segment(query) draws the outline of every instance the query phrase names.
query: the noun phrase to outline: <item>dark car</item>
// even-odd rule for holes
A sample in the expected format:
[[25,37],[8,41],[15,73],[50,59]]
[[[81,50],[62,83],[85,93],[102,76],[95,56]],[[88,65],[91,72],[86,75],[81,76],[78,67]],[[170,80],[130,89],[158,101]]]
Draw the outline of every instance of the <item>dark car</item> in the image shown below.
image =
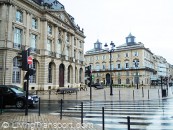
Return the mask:
[[103,89],[104,88],[102,84],[100,83],[94,83],[96,84],[92,84],[91,87],[95,87],[97,89]]
[[[3,98],[3,107],[5,107],[7,105],[15,105],[17,109],[18,108],[24,108],[24,107],[26,104],[26,99],[25,92],[19,89],[20,88],[16,89],[16,85],[14,88],[13,85],[0,85],[0,97],[1,101]],[[39,99],[37,95],[28,95],[28,104],[29,106],[33,106],[33,105],[38,103]]]

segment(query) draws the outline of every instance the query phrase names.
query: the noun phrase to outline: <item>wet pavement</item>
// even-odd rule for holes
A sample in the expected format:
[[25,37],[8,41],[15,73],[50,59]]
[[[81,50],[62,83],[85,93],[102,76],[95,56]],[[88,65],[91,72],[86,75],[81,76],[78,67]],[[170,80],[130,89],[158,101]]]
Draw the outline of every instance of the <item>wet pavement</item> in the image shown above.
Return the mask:
[[[130,126],[131,130],[172,130],[173,128],[173,110],[173,100],[171,97],[170,99],[146,101],[120,101],[122,102],[110,101],[105,102],[103,101],[96,101],[85,103],[84,103],[83,107],[84,117],[84,121],[90,122],[102,127],[102,107],[104,107],[105,125],[106,130],[127,130],[127,116],[130,116]],[[81,117],[81,107],[80,105],[76,105],[75,107],[68,108],[67,110],[63,110],[63,115],[67,116],[68,117],[75,117],[76,119],[80,119]]]
[[[138,89],[132,88],[113,88],[113,94],[115,95],[110,96],[110,90],[111,89],[107,88],[99,90],[92,89],[92,99],[90,102],[90,94],[89,90],[87,91],[79,91],[76,96],[76,93],[61,95],[63,94],[39,95],[41,98],[41,116],[47,117],[56,121],[57,116],[59,118],[60,113],[60,109],[61,99],[63,99],[63,118],[65,122],[75,121],[76,122],[80,122],[81,118],[81,102],[83,102],[84,122],[88,122],[92,123],[98,127],[99,129],[102,128],[102,107],[104,107],[105,125],[106,130],[127,130],[127,116],[130,116],[130,124],[131,130],[173,130],[173,112],[170,110],[173,110],[173,103],[171,87],[169,88],[170,90],[168,96],[164,98],[161,97],[161,91],[159,86],[153,88],[149,87],[145,87],[142,91],[142,86]],[[21,114],[24,114],[24,110],[18,110],[14,108],[8,108],[10,109],[5,109],[3,114],[4,116],[0,116],[0,121],[4,121],[3,120],[6,114],[10,117],[11,114],[14,115],[16,120],[21,117]],[[35,118],[38,114],[38,105],[37,107],[29,109],[29,119]],[[42,121],[49,121],[47,118]],[[15,115],[16,112],[19,116]],[[33,116],[31,115],[36,114]]]

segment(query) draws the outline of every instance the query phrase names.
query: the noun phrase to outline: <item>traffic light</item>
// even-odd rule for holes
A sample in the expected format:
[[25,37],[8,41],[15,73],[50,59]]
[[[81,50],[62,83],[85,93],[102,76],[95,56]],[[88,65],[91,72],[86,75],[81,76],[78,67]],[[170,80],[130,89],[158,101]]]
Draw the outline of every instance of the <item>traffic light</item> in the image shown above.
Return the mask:
[[36,70],[32,68],[30,68],[25,75],[24,79],[28,79],[30,75],[31,76],[34,75],[36,72]]
[[28,57],[28,53],[27,50],[22,50],[22,52],[19,52],[17,57],[19,65],[18,67],[25,71],[29,70],[28,69],[28,65],[27,61]]
[[92,79],[92,74],[91,65],[86,67],[85,68],[85,73],[87,77],[87,79],[89,82],[88,81],[88,86],[91,87]]

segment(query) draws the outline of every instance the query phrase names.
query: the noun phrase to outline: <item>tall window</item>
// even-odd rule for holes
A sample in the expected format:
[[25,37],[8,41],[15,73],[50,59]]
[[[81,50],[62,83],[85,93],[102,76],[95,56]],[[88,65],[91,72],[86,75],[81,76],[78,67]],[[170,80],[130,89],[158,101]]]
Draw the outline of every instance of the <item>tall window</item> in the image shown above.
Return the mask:
[[125,64],[125,68],[128,69],[129,69],[129,63],[127,61]]
[[83,45],[81,40],[80,43],[80,48],[84,47],[81,45]]
[[62,45],[62,43],[60,39],[58,39],[57,47],[57,51],[60,55],[62,53],[61,51]]
[[102,60],[105,60],[106,59],[106,55],[103,55],[102,58]]
[[96,56],[96,60],[99,60],[99,56]]
[[32,18],[32,28],[37,29],[38,27],[38,23],[36,18]]
[[15,28],[14,35],[14,48],[21,48],[22,40],[22,30],[18,28]]
[[18,68],[19,64],[16,56],[13,60],[13,72],[12,79],[12,83],[20,83],[20,77],[21,73],[20,72],[20,68]]
[[83,62],[82,53],[83,52],[79,52],[81,62],[82,60]]
[[120,54],[117,54],[117,58],[120,58]]
[[133,66],[134,68],[138,68],[139,66],[139,61],[140,60],[137,59],[133,60]]
[[33,34],[31,34],[31,46],[34,50],[36,47],[37,35]]
[[50,25],[48,25],[48,34],[50,34],[51,36],[52,32],[52,26]]
[[118,63],[117,66],[118,69],[122,68],[121,67],[120,63]]
[[134,56],[138,56],[138,52],[136,52],[138,51],[134,52]]
[[128,53],[125,53],[125,57],[128,57]]
[[69,42],[70,41],[70,37],[68,33],[67,32],[66,41]]
[[51,45],[52,41],[49,39],[47,39],[47,50],[50,51],[51,51]]
[[48,70],[48,83],[52,83],[52,63],[49,63]]
[[74,50],[74,57],[76,60],[76,50]]
[[[36,73],[31,76],[30,77],[30,83],[36,83]],[[33,60],[33,64],[30,65],[30,68],[36,69],[34,70],[37,71],[36,62],[37,64],[36,60]]]
[[76,47],[76,39],[74,39],[74,44]]
[[103,70],[107,69],[106,68],[106,66],[104,62],[103,64]]
[[96,64],[96,71],[99,71],[100,69],[100,68],[99,64]]
[[69,47],[67,47],[66,51],[66,55],[68,58],[69,54]]
[[17,10],[16,13],[16,20],[17,22],[21,22],[22,24],[23,20],[23,13],[21,11]]

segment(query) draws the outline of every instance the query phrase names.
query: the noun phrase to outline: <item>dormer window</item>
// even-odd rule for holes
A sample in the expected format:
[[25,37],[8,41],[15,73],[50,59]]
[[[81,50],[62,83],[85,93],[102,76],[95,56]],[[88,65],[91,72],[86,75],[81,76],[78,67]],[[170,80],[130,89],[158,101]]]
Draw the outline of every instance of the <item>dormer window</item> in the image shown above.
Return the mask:
[[127,36],[129,37],[126,37],[126,41],[127,45],[131,45],[135,44],[135,38],[131,33]]
[[131,38],[128,38],[128,43],[132,42]]

